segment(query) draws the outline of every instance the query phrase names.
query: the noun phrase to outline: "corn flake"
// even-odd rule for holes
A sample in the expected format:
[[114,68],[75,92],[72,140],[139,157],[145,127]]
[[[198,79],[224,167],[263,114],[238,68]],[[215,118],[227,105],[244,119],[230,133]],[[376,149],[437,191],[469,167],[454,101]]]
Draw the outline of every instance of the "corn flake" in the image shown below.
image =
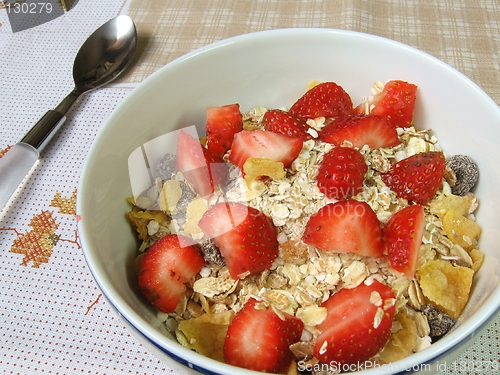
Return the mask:
[[220,361],[224,360],[223,350],[224,342],[229,325],[234,317],[235,313],[230,310],[214,314],[204,314],[198,317],[180,321],[176,335],[178,340],[183,342],[184,346],[190,349],[194,349],[199,353],[213,359]]
[[459,317],[468,300],[473,278],[474,271],[468,267],[454,266],[448,262],[443,260],[431,260],[420,269],[416,271],[419,279],[421,290],[431,303],[455,319]]

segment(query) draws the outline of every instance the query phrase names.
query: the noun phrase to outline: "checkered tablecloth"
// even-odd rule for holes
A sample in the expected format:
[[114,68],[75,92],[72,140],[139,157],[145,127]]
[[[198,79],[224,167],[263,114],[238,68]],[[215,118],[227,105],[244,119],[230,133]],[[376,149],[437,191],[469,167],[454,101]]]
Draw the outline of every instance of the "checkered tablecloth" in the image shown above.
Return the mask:
[[[7,374],[190,374],[189,370],[170,360],[159,360],[133,338],[102,296],[85,263],[76,228],[75,202],[81,167],[91,144],[102,124],[116,106],[136,85],[165,64],[194,49],[228,37],[255,31],[292,27],[322,27],[355,30],[391,38],[421,49],[450,64],[479,84],[496,102],[500,105],[500,2],[481,0],[362,0],[356,1],[234,0],[107,0],[55,1],[72,7],[57,19],[14,33],[5,7],[17,1],[0,2],[0,158],[49,109],[54,107],[72,88],[72,62],[81,44],[92,31],[109,19],[119,14],[129,14],[137,25],[139,40],[137,55],[129,69],[114,84],[82,96],[68,113],[65,125],[45,151],[42,158],[8,204],[0,213],[0,369]],[[500,365],[499,314],[459,352],[451,355],[456,366],[441,367],[440,374],[493,373],[484,369],[471,371],[470,362]]]

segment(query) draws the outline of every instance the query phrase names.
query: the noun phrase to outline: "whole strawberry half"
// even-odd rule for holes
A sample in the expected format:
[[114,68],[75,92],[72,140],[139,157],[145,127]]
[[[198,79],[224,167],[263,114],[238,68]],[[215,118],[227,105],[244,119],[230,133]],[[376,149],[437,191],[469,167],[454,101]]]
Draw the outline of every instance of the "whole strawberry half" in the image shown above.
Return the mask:
[[303,242],[327,251],[359,254],[364,256],[381,257],[384,251],[383,236],[379,221],[375,213],[367,203],[350,199],[328,204],[319,209],[317,213],[311,216],[308,221],[302,238]]
[[314,356],[322,362],[329,364],[357,364],[365,362],[381,350],[388,340],[395,310],[395,297],[391,288],[375,280],[369,285],[365,282],[352,289],[343,289],[333,295],[321,305],[327,308],[327,318],[317,327],[322,331],[318,336],[314,348]]
[[396,193],[398,197],[406,199],[424,205],[433,197],[438,189],[442,186],[445,169],[445,158],[443,152],[434,151],[419,153],[404,159],[392,165],[388,172],[381,174],[381,178],[387,186]]
[[317,185],[321,192],[325,194],[327,198],[341,200],[349,199],[363,190],[363,184],[365,175],[368,169],[364,158],[358,150],[346,147],[335,147],[325,155],[318,171],[317,178]]
[[411,83],[399,80],[391,80],[386,83],[381,93],[376,96],[373,103],[374,107],[370,111],[371,114],[380,116],[386,118],[392,126],[405,128],[411,126],[412,123],[416,100],[417,86]]
[[424,208],[420,205],[411,205],[393,214],[387,223],[384,229],[384,235],[387,251],[388,249],[388,257],[393,268],[403,273],[411,280],[414,276],[420,248],[422,243],[422,238],[425,226]]
[[305,141],[313,138],[308,132],[309,127],[304,120],[285,111],[276,109],[267,110],[262,119],[262,123],[264,126],[265,130],[289,136],[299,138]]
[[235,134],[243,129],[243,122],[239,104],[230,104],[218,107],[208,107],[206,110],[207,123],[206,121],[207,143],[208,150],[217,157],[222,158],[224,155],[230,148]]
[[247,302],[242,310],[235,316],[228,329],[224,345],[224,359],[226,363],[251,370],[269,373],[285,373],[293,360],[293,355],[289,347],[300,339],[304,325],[300,319],[285,313],[280,317],[271,309],[256,309],[254,305],[258,302],[252,298]]
[[319,134],[319,139],[324,142],[330,143],[336,145],[340,145],[345,141],[349,141],[356,147],[360,148],[367,144],[371,148],[376,148],[391,147],[399,145],[400,143],[395,127],[390,124],[385,118],[373,115],[354,115],[338,117],[324,127]]
[[276,230],[270,218],[258,210],[240,203],[217,203],[204,214],[198,224],[206,236],[211,238],[223,256],[232,278],[237,280],[242,276],[257,274],[271,267],[272,263],[279,254]]
[[186,237],[174,234],[170,234],[157,241],[150,249],[146,251],[141,261],[138,276],[138,284],[141,291],[148,301],[152,303],[157,309],[163,312],[170,313],[174,311],[186,289],[185,283],[195,276],[201,269],[205,265],[205,261],[197,245],[192,243],[192,241]]
[[309,90],[291,106],[289,111],[292,115],[304,118],[316,118],[321,116],[326,117],[335,117],[350,114],[353,112],[353,106],[352,101],[348,93],[340,86],[334,82],[322,82]]
[[207,149],[203,147],[198,140],[194,138],[184,131],[180,130],[178,138],[176,164],[178,170],[182,172],[186,180],[192,185],[194,190],[203,197],[213,193],[216,186],[224,183],[228,174],[228,165],[220,158],[215,155]]
[[235,135],[232,145],[229,160],[236,165],[242,170],[245,162],[248,158],[266,158],[278,162],[282,162],[285,168],[289,167],[299,154],[302,149],[303,142],[300,138],[290,137],[270,131],[260,130],[252,130],[254,131],[243,130]]

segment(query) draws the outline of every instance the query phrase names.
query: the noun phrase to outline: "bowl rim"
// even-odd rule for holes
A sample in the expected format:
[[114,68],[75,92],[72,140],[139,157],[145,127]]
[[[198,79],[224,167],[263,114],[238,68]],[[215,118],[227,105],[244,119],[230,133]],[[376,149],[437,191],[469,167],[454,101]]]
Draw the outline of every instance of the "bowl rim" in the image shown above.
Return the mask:
[[[500,114],[499,106],[478,85],[465,75],[450,65],[419,49],[389,38],[357,31],[331,28],[279,28],[242,34],[214,42],[194,50],[175,59],[163,66],[137,85],[117,106],[103,123],[86,155],[78,184],[76,207],[79,236],[84,257],[94,279],[116,313],[125,320],[150,342],[168,355],[183,358],[197,368],[208,370],[208,374],[247,374],[259,372],[238,368],[209,358],[188,349],[151,327],[148,322],[129,306],[121,296],[114,292],[113,285],[100,276],[103,270],[92,250],[92,242],[84,221],[79,218],[86,218],[86,197],[84,193],[89,185],[85,176],[89,174],[93,163],[93,157],[109,129],[117,124],[115,119],[138,95],[149,90],[150,86],[160,77],[176,66],[191,58],[225,46],[257,38],[266,38],[270,36],[288,36],[320,33],[359,38],[379,43],[390,44],[430,61],[451,73],[482,95],[485,102]],[[402,372],[406,369],[433,362],[459,349],[482,327],[490,321],[500,309],[500,286],[497,287],[491,295],[468,319],[467,325],[462,324],[428,348],[392,363],[402,371],[374,369],[362,371],[366,375],[394,373]]]

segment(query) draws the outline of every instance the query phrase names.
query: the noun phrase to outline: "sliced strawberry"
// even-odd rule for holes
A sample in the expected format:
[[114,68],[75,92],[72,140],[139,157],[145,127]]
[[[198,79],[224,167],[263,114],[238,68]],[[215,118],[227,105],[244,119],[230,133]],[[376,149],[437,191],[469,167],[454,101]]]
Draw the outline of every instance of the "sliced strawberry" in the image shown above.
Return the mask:
[[138,276],[138,283],[141,291],[148,301],[152,303],[156,308],[163,312],[170,313],[174,311],[186,289],[185,283],[195,276],[202,268],[205,264],[203,257],[197,245],[193,244],[191,240],[180,235],[170,234],[157,241],[150,249],[146,251],[141,261]]
[[335,252],[354,253],[365,256],[378,257],[382,256],[384,249],[383,236],[379,221],[375,213],[367,203],[354,200],[346,200],[335,203],[328,204],[319,209],[317,213],[311,216],[308,221],[302,239],[307,244],[313,245],[321,249]]
[[388,249],[388,257],[393,268],[403,273],[411,280],[414,276],[418,257],[425,225],[424,210],[423,206],[419,205],[411,205],[393,214],[387,223],[384,229],[384,235],[387,251]]
[[364,158],[359,151],[353,148],[343,147],[335,147],[325,155],[318,171],[317,178],[317,184],[320,191],[324,193],[327,198],[341,200],[349,199],[363,190],[364,177],[368,169]]
[[296,159],[302,148],[303,142],[301,139],[287,136],[269,131],[259,130],[250,131],[244,130],[235,134],[229,157],[229,160],[243,171],[243,165],[248,158],[267,158],[277,162],[282,162],[285,168],[289,167],[294,160]]
[[255,308],[256,300],[252,298],[247,302],[242,310],[235,316],[228,329],[224,345],[224,359],[226,363],[251,370],[269,373],[285,373],[293,360],[293,355],[289,348],[293,344],[299,341],[304,327],[303,321],[284,312],[282,319],[270,308],[264,310]]
[[427,152],[419,153],[404,159],[392,165],[388,172],[382,174],[381,177],[385,184],[389,187],[401,198],[410,200],[426,206],[428,200],[432,198],[438,189],[442,186],[445,169],[445,160],[443,152],[433,152]]
[[207,148],[217,157],[222,158],[224,155],[230,148],[235,134],[243,129],[243,122],[239,104],[230,104],[219,107],[207,107],[206,112],[207,120],[206,124],[207,138]]
[[207,149],[201,146],[200,142],[181,129],[178,138],[176,164],[178,170],[182,172],[185,178],[193,187],[195,191],[203,197],[213,193],[215,187],[221,184],[226,180],[228,172],[227,165],[223,160],[213,154]]
[[416,85],[400,80],[393,80],[386,83],[381,93],[376,96],[373,103],[374,107],[371,110],[371,114],[380,116],[386,118],[393,127],[401,127],[405,128],[411,126],[415,107],[417,89]]
[[369,115],[357,115],[353,116],[345,116],[337,118],[324,127],[319,134],[319,139],[324,142],[330,143],[336,145],[340,145],[345,141],[349,141],[356,147],[360,148],[367,144],[371,148],[393,147],[399,145],[400,143],[395,127],[390,124],[385,118],[379,116]]
[[333,82],[324,82],[315,86],[309,90],[291,106],[289,111],[292,115],[304,118],[329,117],[336,117],[351,114],[353,110],[353,106],[352,101],[348,93],[346,93],[342,87]]
[[322,331],[318,336],[313,351],[315,357],[325,364],[357,364],[365,362],[380,351],[388,340],[395,310],[395,295],[390,287],[382,284],[375,280],[370,284],[365,282],[352,289],[343,289],[331,296],[322,306],[327,307],[327,318],[317,327]]
[[198,224],[208,238],[212,238],[225,260],[226,264],[233,279],[238,279],[247,275],[257,274],[269,268],[279,253],[276,231],[271,219],[258,210],[240,203],[218,203],[210,208],[202,217]]
[[276,109],[267,110],[262,119],[262,123],[264,126],[265,130],[301,139],[305,141],[313,138],[308,132],[309,127],[305,121],[285,111]]

